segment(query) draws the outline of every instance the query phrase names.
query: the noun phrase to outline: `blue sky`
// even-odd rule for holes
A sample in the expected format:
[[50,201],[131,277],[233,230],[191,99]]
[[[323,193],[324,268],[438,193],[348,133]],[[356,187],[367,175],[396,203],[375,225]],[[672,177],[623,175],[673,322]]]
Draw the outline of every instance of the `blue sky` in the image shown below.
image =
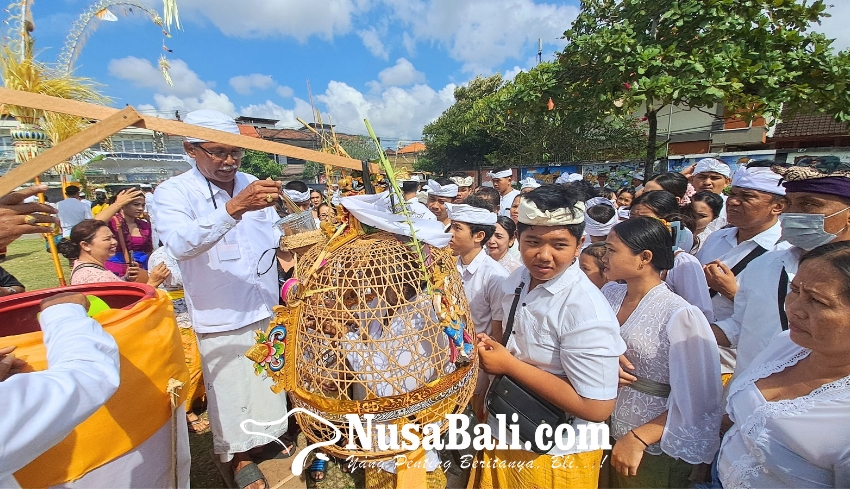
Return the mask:
[[[280,127],[298,127],[295,116],[312,121],[307,84],[309,78],[316,107],[343,132],[364,133],[363,118],[368,118],[386,146],[420,139],[422,128],[453,103],[452,89],[477,76],[500,72],[509,77],[536,64],[537,38],[543,38],[544,58],[549,59],[564,44],[559,38],[578,12],[578,0],[549,1],[521,0],[177,0],[183,31],[172,30],[173,37],[164,41],[173,54],[162,51],[163,37],[158,27],[140,15],[122,16],[118,6],[111,10],[120,16],[118,22],[102,22],[87,42],[75,65],[77,74],[99,81],[118,107],[128,103],[147,113],[168,117],[199,108],[214,108],[235,116],[242,115],[280,119]],[[57,59],[70,25],[93,0],[36,0],[33,10],[38,58],[49,63]],[[837,39],[837,47],[850,47],[850,33],[841,27],[850,21],[850,1],[840,0],[831,10],[833,15],[820,30]],[[174,87],[166,85],[156,66],[161,53],[169,58]],[[162,11],[160,0],[136,0]]]

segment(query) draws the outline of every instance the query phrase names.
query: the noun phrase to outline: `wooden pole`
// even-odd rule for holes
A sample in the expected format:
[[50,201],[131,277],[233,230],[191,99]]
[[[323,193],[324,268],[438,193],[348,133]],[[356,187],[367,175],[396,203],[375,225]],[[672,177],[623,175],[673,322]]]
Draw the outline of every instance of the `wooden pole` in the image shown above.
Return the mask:
[[[46,240],[48,248],[51,254],[55,271],[60,287],[63,287],[67,285],[63,270],[54,238],[54,233],[52,231],[43,235]],[[40,203],[45,204],[45,198],[44,194],[38,194],[38,199]],[[34,180],[35,185],[39,185],[41,183],[39,177],[35,177]],[[55,230],[54,225],[50,225],[50,229]]]

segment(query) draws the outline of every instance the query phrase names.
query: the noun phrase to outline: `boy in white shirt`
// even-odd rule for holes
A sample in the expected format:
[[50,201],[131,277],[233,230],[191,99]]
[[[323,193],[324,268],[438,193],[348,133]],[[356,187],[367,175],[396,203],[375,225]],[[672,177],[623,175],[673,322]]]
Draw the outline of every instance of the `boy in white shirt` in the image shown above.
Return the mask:
[[[449,246],[457,257],[456,267],[462,278],[472,320],[477,333],[482,333],[501,341],[501,325],[503,314],[501,303],[504,295],[502,284],[508,276],[507,270],[483,251],[483,247],[495,232],[496,214],[487,209],[487,203],[478,197],[470,196],[465,200],[465,204],[446,204],[451,222],[450,232],[452,236]],[[483,401],[489,382],[488,376],[480,372],[472,400],[474,412],[483,420]]]
[[[606,428],[604,422],[614,410],[617,394],[620,355],[627,349],[619,333],[619,322],[604,296],[580,269],[577,258],[583,241],[585,205],[571,189],[558,185],[544,185],[522,196],[518,212],[518,232],[523,266],[514,271],[503,284],[504,297],[502,301],[505,323],[510,322],[508,315],[518,289],[519,293],[512,332],[505,346],[484,334],[479,334],[478,351],[482,368],[488,373],[509,376],[515,383],[565,411],[576,434],[572,444],[566,436],[548,445],[549,451],[542,456],[526,450],[489,448],[480,452],[473,468],[471,488],[528,487],[597,488]],[[488,420],[493,434],[498,433],[498,422],[492,412]],[[579,435],[584,432],[601,434],[594,447],[591,437]]]

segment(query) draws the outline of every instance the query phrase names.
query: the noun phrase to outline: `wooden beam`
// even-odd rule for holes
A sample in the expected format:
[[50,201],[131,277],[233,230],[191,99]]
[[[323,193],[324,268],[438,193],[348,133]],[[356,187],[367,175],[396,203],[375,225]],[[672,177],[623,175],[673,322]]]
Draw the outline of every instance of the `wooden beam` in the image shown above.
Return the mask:
[[[231,133],[209,129],[177,121],[148,116],[141,116],[143,121],[141,127],[170,134],[207,140],[208,141],[306,160],[361,171],[362,165],[360,160],[334,155],[328,153]],[[40,94],[0,88],[0,103],[28,107],[52,112],[63,113],[95,120],[102,120],[118,112],[118,109],[73,100],[58,98]],[[379,173],[379,165],[371,165],[370,171]]]
[[32,180],[51,168],[96,144],[125,128],[141,122],[142,118],[133,108],[129,106],[119,111],[90,126],[57,145],[46,150],[31,160],[23,163],[0,178],[0,195],[5,195],[26,182]]

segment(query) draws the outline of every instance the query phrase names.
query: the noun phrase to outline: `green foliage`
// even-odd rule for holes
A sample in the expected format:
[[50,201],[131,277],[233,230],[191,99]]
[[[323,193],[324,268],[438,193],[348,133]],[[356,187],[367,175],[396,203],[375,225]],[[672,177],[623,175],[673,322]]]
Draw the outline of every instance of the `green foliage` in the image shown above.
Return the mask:
[[374,141],[366,136],[356,135],[358,136],[348,136],[339,140],[340,144],[347,153],[353,158],[359,160],[376,161],[379,157],[378,151]]
[[240,168],[241,171],[252,175],[262,180],[269,178],[277,181],[281,178],[283,170],[283,166],[275,162],[272,156],[266,153],[253,150],[246,150],[245,155],[242,160]]
[[757,116],[778,117],[783,107],[791,110],[809,107],[834,114],[838,120],[850,121],[850,96],[847,85],[850,73],[846,53],[836,55],[830,47],[831,41],[821,34],[809,31],[810,26],[826,16],[824,1],[772,0],[583,0],[581,13],[565,36],[569,43],[560,55],[551,86],[540,91],[536,99],[532,90],[522,94],[538,107],[551,96],[557,107],[569,107],[571,100],[581,100],[589,113],[603,117],[632,113],[641,107],[648,120],[647,161],[655,160],[657,112],[667,104],[709,108],[721,101],[729,110],[749,120]]
[[305,165],[301,175],[301,179],[306,182],[312,180],[317,176],[325,171],[324,165],[311,161],[307,161]]

